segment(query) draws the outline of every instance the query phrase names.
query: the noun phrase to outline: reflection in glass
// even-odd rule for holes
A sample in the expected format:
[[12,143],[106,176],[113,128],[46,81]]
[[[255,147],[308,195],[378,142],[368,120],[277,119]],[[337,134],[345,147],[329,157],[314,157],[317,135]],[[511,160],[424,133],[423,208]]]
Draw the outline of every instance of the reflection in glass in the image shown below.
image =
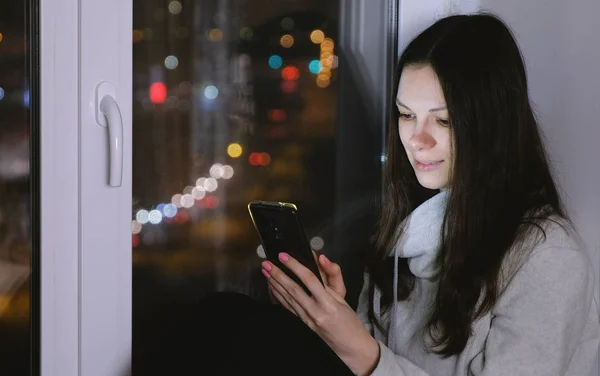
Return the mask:
[[336,153],[336,117],[338,93],[337,49],[339,1],[294,0],[290,1],[186,1],[138,0],[134,3],[134,23],[133,38],[134,60],[133,185],[132,232],[134,287],[134,348],[153,335],[143,323],[154,319],[154,312],[174,308],[164,305],[165,300],[194,301],[211,291],[237,291],[263,300],[267,295],[266,285],[260,272],[260,259],[264,256],[247,210],[248,201],[259,199],[292,202],[298,205],[307,234],[315,249],[326,249],[332,241],[333,229]]
[[25,1],[8,1],[0,5],[0,374],[21,375],[28,375],[30,370],[30,285],[31,234],[30,153],[31,125],[29,121],[29,104],[30,106],[28,71],[30,55],[27,47],[29,40]]

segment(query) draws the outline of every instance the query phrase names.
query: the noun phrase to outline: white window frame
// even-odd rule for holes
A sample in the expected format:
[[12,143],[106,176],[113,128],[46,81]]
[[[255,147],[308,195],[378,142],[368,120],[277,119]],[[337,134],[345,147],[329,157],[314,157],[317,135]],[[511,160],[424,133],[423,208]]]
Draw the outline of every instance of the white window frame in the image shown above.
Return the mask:
[[[130,362],[131,350],[131,159],[132,0],[40,0],[40,18],[41,112],[40,116],[41,180],[41,236],[40,240],[41,284],[41,375],[46,376],[111,376],[124,374]],[[119,188],[107,187],[107,129],[95,124],[93,102],[96,83],[109,80],[114,86],[124,125],[123,160],[123,183]]]

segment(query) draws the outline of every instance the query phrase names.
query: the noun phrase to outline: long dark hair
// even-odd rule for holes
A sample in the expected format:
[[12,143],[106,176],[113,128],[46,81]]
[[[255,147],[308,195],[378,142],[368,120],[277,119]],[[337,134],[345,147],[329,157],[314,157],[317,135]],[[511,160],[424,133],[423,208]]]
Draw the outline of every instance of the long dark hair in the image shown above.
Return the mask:
[[[566,219],[566,215],[550,171],[537,123],[530,104],[524,62],[511,32],[497,16],[484,13],[473,15],[456,15],[439,20],[415,38],[401,56],[395,80],[396,93],[402,71],[407,66],[429,65],[436,72],[446,100],[453,139],[454,162],[449,199],[443,224],[441,248],[437,261],[439,284],[434,306],[424,331],[432,336],[434,352],[445,357],[460,353],[466,345],[474,321],[491,310],[501,291],[500,278],[504,259],[521,239],[544,237],[543,221],[555,216]],[[394,106],[393,114],[388,131],[387,163],[385,168],[382,213],[373,251],[367,255],[367,268],[372,282],[370,288],[372,298],[374,284],[382,291],[382,307],[387,310],[391,306],[393,278],[391,252],[404,219],[419,205],[438,192],[426,189],[419,184],[402,146],[398,133],[398,109]],[[408,268],[407,259],[401,258],[398,284],[399,300],[407,300],[413,289],[415,278]]]

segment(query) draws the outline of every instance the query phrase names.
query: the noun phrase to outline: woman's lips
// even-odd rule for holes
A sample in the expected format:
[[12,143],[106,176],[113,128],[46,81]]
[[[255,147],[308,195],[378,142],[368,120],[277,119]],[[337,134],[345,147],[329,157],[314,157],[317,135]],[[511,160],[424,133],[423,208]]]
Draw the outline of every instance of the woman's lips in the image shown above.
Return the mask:
[[415,160],[415,166],[418,170],[423,171],[431,171],[436,169],[444,162],[443,160],[439,161],[426,162],[417,160]]

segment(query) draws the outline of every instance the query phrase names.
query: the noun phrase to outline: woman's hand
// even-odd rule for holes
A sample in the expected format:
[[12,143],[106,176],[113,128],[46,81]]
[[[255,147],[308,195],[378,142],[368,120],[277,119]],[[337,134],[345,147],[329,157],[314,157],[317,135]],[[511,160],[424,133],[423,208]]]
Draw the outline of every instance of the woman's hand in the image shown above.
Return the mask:
[[[318,255],[313,251],[312,251],[324,284],[333,290],[344,299],[347,291],[346,290],[340,266],[336,263],[331,262],[324,254]],[[268,284],[268,289],[272,303],[279,303],[279,301],[276,297],[271,284]],[[287,309],[292,311],[290,307],[286,307]]]
[[323,286],[312,272],[286,253],[280,253],[279,260],[295,274],[296,274],[312,293],[312,297],[308,296],[303,289],[281,270],[267,260],[262,263],[263,274],[267,277],[270,291],[276,300],[297,316],[322,338],[332,349],[349,367],[352,371],[361,375],[369,374],[376,366],[379,356],[379,345],[368,332],[360,319],[345,301],[344,296],[346,292],[339,265],[332,263],[323,256],[319,257],[319,265],[325,273],[327,281]]

